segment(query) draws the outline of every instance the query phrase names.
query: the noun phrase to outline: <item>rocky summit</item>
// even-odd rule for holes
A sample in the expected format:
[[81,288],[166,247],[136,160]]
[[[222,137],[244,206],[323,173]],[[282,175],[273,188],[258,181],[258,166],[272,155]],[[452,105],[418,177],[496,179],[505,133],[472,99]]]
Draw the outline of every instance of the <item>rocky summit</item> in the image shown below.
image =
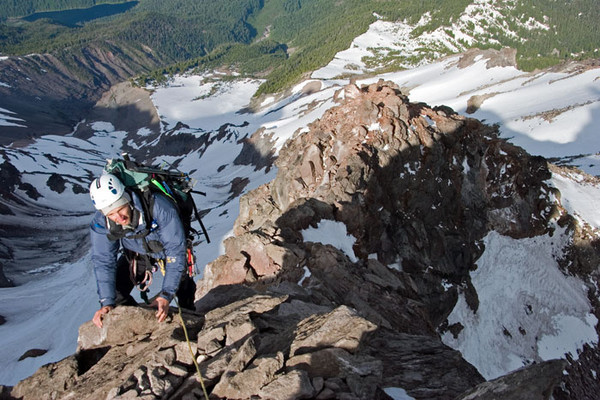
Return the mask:
[[[556,360],[538,363],[488,382],[460,354],[442,343],[440,333],[462,329],[458,326],[448,326],[447,319],[462,291],[473,311],[478,309],[478,297],[469,277],[485,247],[481,239],[492,230],[515,239],[545,235],[560,226],[573,230],[573,248],[564,256],[571,272],[590,276],[598,264],[597,242],[592,242],[555,200],[558,191],[548,185],[550,164],[499,138],[495,127],[454,113],[451,109],[411,103],[400,87],[384,81],[360,88],[351,84],[336,93],[337,105],[286,144],[275,159],[278,171],[276,179],[242,196],[233,235],[224,241],[225,253],[206,267],[196,295],[196,313],[173,314],[167,322],[156,323],[153,312],[143,307],[120,307],[109,313],[102,330],[89,322],[81,326],[77,354],[45,367],[13,388],[4,388],[5,397],[28,399],[201,399],[207,395],[212,399],[390,399],[399,387],[414,399],[533,399],[566,398],[558,386],[587,398],[581,386],[583,371],[577,360]],[[349,249],[311,241],[305,233],[325,223],[346,227],[341,239],[352,238]],[[593,348],[580,361],[594,363]]]

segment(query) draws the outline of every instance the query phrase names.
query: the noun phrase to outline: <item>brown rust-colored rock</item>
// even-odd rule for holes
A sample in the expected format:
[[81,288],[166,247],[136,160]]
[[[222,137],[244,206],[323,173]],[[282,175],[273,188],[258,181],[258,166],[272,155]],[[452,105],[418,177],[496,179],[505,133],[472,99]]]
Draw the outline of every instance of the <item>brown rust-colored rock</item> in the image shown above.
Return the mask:
[[[93,399],[106,398],[108,394],[133,396],[147,390],[159,397],[172,392],[181,380],[179,376],[170,372],[175,364],[183,365],[189,361],[189,356],[182,352],[183,347],[181,329],[179,319],[170,318],[161,324],[157,322],[154,310],[137,307],[123,307],[114,308],[104,319],[104,327],[100,329],[94,326],[91,321],[83,325],[80,331],[79,348],[76,354],[61,361],[49,364],[41,368],[32,376],[20,382],[13,390],[11,395],[18,398],[36,400],[46,398],[62,398]],[[183,316],[188,329],[197,329],[202,322],[200,317],[185,313]],[[177,344],[179,355],[171,349]]]
[[290,356],[304,353],[312,350],[329,347],[341,348],[351,352],[356,351],[359,345],[366,335],[376,329],[375,325],[367,320],[358,316],[355,311],[345,306],[341,306],[329,313],[324,315],[311,317],[303,321],[299,324],[297,329],[296,338],[291,345],[290,350]]

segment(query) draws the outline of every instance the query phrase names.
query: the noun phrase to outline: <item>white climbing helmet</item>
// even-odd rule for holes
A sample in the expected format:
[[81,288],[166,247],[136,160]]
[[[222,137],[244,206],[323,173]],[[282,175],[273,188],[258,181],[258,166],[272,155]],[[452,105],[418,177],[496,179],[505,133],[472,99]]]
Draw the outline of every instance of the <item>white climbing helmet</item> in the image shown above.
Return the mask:
[[126,204],[131,201],[129,194],[125,192],[125,187],[121,181],[115,176],[111,174],[104,174],[93,181],[90,186],[90,197],[96,209],[101,211],[105,216],[111,211]]

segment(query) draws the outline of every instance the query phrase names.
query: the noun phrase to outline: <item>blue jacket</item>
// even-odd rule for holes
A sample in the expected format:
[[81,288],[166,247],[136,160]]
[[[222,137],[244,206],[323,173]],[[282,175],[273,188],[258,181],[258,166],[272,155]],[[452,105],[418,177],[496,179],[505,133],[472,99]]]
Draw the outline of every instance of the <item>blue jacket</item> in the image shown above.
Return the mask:
[[[146,228],[145,222],[141,222],[135,230],[119,240],[109,240],[106,217],[98,210],[95,214],[90,226],[92,253],[92,257],[97,284],[98,295],[102,306],[115,305],[115,290],[117,258],[120,246],[141,254],[147,254],[156,259],[161,259],[165,261],[165,275],[160,296],[171,301],[177,290],[186,264],[186,239],[184,229],[176,208],[170,200],[161,194],[154,194],[153,220],[151,232],[145,238],[147,242],[156,241],[162,242],[163,250],[159,253],[147,253],[144,244],[144,238],[131,239],[127,237],[138,233]],[[132,198],[133,206],[143,215],[141,200],[134,192]]]

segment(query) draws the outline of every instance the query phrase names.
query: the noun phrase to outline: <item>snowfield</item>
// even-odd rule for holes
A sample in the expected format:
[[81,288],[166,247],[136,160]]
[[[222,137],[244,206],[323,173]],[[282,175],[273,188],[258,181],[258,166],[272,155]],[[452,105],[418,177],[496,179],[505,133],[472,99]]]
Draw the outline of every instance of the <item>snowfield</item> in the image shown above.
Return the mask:
[[477,261],[477,270],[471,273],[472,282],[478,294],[479,306],[477,310],[470,310],[463,294],[459,298],[453,312],[448,317],[449,326],[458,323],[464,327],[455,338],[449,331],[443,335],[443,342],[453,348],[460,350],[466,360],[476,367],[485,378],[490,380],[531,363],[563,357],[568,352],[577,360],[577,351],[585,343],[597,343],[598,339],[595,328],[598,321],[592,313],[584,283],[577,278],[565,276],[560,270],[556,259],[562,254],[562,250],[569,240],[568,235],[556,228],[554,235],[522,239],[509,238],[492,231],[484,239],[485,251]]
[[[179,168],[184,171],[195,170],[196,189],[207,193],[206,197],[196,197],[199,208],[211,210],[203,219],[211,238],[211,244],[202,243],[196,249],[198,271],[221,254],[222,241],[230,234],[239,211],[237,198],[231,199],[230,184],[233,177],[246,177],[249,182],[244,193],[274,179],[276,172],[232,163],[243,147],[239,140],[259,130],[270,139],[276,152],[292,137],[306,131],[308,125],[335,104],[333,94],[349,81],[339,76],[370,70],[363,56],[377,56],[373,49],[400,51],[409,28],[405,25],[378,21],[326,67],[315,72],[306,84],[320,83],[321,90],[303,93],[304,83],[295,88],[289,98],[268,98],[255,114],[245,110],[261,81],[255,80],[219,80],[217,75],[177,76],[164,86],[153,88],[152,100],[158,111],[165,130],[174,128],[179,121],[188,125],[187,132],[215,132],[224,124],[234,124],[238,138],[218,141],[203,152],[192,152],[180,161]],[[500,376],[524,365],[570,353],[575,357],[584,343],[598,343],[595,327],[598,322],[591,313],[584,281],[560,273],[556,260],[569,240],[568,235],[557,227],[555,235],[516,240],[491,232],[485,239],[486,249],[471,276],[480,300],[479,310],[470,310],[462,294],[449,319],[450,324],[461,324],[463,328],[455,338],[450,332],[443,335],[443,342],[456,349],[488,379]],[[450,106],[456,111],[498,125],[502,136],[533,154],[557,159],[593,175],[600,175],[600,70],[526,73],[512,67],[487,67],[488,58],[479,55],[469,66],[459,67],[460,55],[433,63],[357,81],[360,86],[383,78],[407,89],[411,101]],[[98,305],[89,254],[59,265],[51,264],[26,277],[8,276],[25,284],[16,287],[0,289],[0,314],[7,320],[0,328],[0,385],[14,385],[44,364],[64,358],[75,351],[78,326],[91,318]],[[41,210],[49,209],[56,214],[78,211],[79,217],[67,220],[76,229],[82,229],[93,210],[86,193],[74,194],[71,189],[75,183],[88,182],[100,172],[105,159],[119,156],[123,142],[132,139],[124,132],[115,131],[110,123],[98,121],[93,125],[96,135],[88,141],[67,137],[44,136],[25,148],[5,148],[8,159],[23,175],[23,181],[43,189],[51,172],[69,176],[66,190],[60,194],[46,189],[37,201],[30,200],[24,191],[17,191],[16,195]],[[572,214],[598,231],[600,227],[599,188],[580,179],[554,175],[551,183],[561,191],[561,203]],[[303,231],[305,240],[327,243],[337,247],[353,258],[352,239],[339,223],[322,221],[318,228]],[[386,392],[397,399],[411,399],[402,388],[387,388]],[[43,356],[18,360],[29,349],[48,349]],[[0,124],[16,123],[7,110],[0,110]],[[472,114],[466,114],[470,103],[478,98],[478,105]],[[532,22],[536,29],[544,29],[543,25]],[[136,134],[143,137],[148,134],[142,130]],[[154,294],[161,283],[154,283]],[[489,2],[477,1],[482,7]]]

